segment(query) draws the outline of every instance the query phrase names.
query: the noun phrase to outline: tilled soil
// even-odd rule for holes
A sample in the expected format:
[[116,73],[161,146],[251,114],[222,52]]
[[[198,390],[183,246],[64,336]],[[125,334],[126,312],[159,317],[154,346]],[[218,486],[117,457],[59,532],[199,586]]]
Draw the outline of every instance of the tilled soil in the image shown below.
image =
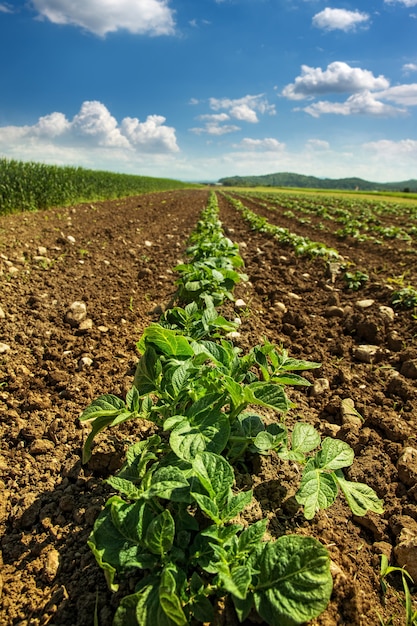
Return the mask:
[[[110,593],[86,543],[98,513],[111,491],[102,479],[120,467],[126,447],[149,432],[147,423],[129,423],[99,435],[88,466],[81,465],[81,447],[88,431],[78,420],[80,413],[96,397],[104,392],[124,396],[131,383],[138,356],[135,345],[145,327],[170,305],[175,288],[173,268],[183,258],[187,239],[208,199],[207,189],[150,194],[117,202],[104,202],[0,218],[0,429],[2,440],[0,459],[2,499],[0,504],[1,548],[3,561],[0,624],[7,626],[92,626],[96,606],[100,626],[110,626],[119,597]],[[289,395],[297,405],[286,419],[289,425],[300,419],[314,424],[324,436],[335,436],[349,443],[355,451],[355,463],[346,473],[349,479],[368,483],[385,502],[385,514],[354,517],[342,498],[307,523],[293,497],[300,477],[299,467],[273,456],[254,459],[249,472],[237,474],[238,485],[251,485],[256,496],[245,517],[249,523],[268,516],[271,538],[290,532],[314,535],[326,545],[331,555],[335,589],[328,609],[312,623],[322,626],[380,624],[379,617],[398,626],[406,622],[399,578],[393,577],[384,601],[379,584],[379,561],[382,553],[412,570],[417,564],[417,387],[417,324],[410,311],[391,312],[390,305],[391,289],[387,281],[405,263],[414,285],[416,266],[408,249],[345,244],[341,253],[370,274],[369,283],[358,292],[347,291],[340,276],[331,275],[324,261],[300,258],[267,235],[254,233],[223,196],[219,194],[220,216],[228,236],[239,244],[250,281],[237,287],[236,296],[244,299],[248,307],[239,312],[243,323],[237,344],[245,350],[266,339],[286,348],[291,356],[322,362],[322,368],[304,374],[314,384],[306,390],[290,390]],[[87,318],[80,322],[67,313],[75,301],[85,302]],[[234,614],[227,608],[218,612],[217,624],[237,625]],[[349,398],[362,418],[343,409]],[[269,221],[279,223],[279,212],[268,213]],[[318,232],[307,233],[317,241]],[[230,304],[225,309],[234,315]]]

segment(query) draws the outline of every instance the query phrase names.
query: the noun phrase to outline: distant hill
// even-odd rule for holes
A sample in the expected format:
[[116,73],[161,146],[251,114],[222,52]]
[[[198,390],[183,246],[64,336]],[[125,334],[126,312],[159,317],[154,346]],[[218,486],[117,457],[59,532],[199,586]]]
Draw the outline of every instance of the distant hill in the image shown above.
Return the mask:
[[338,179],[321,178],[286,172],[255,176],[234,176],[219,179],[219,183],[226,186],[257,187],[255,186],[312,188],[323,189],[353,190],[370,191],[380,191],[380,190],[417,192],[417,180],[413,179],[399,182],[381,183],[372,182],[355,177]]

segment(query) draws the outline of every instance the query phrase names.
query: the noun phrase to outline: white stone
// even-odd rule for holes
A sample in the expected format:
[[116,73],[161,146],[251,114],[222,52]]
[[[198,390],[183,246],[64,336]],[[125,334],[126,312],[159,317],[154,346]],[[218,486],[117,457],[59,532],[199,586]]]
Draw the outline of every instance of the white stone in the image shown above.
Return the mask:
[[152,245],[153,245],[151,241],[147,240],[145,240],[144,245],[147,247],[152,247]]
[[360,345],[354,349],[354,357],[359,361],[366,363],[372,363],[377,354],[378,354],[379,350],[377,346],[369,345]]
[[287,312],[287,308],[285,304],[282,302],[276,302],[273,307],[275,309],[283,313]]
[[291,292],[290,293],[289,291],[288,296],[291,298],[295,300],[302,300],[302,297],[295,293]]
[[6,315],[4,310],[1,306],[0,308],[0,319],[5,319]]
[[67,237],[67,241],[72,244],[75,244],[76,240],[73,236],[69,235]]
[[39,246],[37,250],[38,254],[38,255],[42,256],[46,256],[47,254],[47,248],[43,246]]
[[235,308],[246,308],[247,304],[246,303],[243,299],[237,299],[235,302]]
[[410,487],[417,483],[417,449],[410,447],[405,447],[399,459],[397,464],[397,468],[400,480],[405,484]]
[[393,322],[395,318],[395,314],[394,310],[390,307],[381,305],[379,308],[379,311],[382,318],[387,322]]
[[78,361],[78,366],[80,369],[84,369],[92,366],[93,364],[93,360],[89,357],[85,357],[87,356],[83,357]]
[[363,309],[365,309],[371,307],[375,302],[375,300],[371,299],[363,299],[365,300],[360,300],[356,302],[357,307]]
[[315,397],[321,395],[322,395],[328,391],[329,391],[330,387],[330,383],[328,379],[324,378],[319,378],[315,380],[311,390],[311,395]]
[[0,343],[0,354],[3,354],[10,350],[10,346],[8,344],[4,343]]

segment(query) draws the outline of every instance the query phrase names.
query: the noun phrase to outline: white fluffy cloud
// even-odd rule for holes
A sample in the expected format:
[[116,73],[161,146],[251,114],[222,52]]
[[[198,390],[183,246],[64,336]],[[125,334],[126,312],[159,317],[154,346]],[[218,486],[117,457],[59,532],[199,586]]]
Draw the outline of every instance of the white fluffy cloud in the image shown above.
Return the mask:
[[209,103],[211,109],[217,111],[222,110],[226,110],[231,117],[241,121],[245,121],[251,123],[256,123],[259,121],[257,113],[264,114],[275,115],[275,105],[271,105],[264,96],[264,94],[259,94],[257,95],[248,95],[238,99],[220,98],[210,98]]
[[316,150],[328,150],[330,149],[330,145],[328,141],[317,139],[308,139],[306,143],[306,147],[307,149]]
[[[240,130],[240,127],[234,124],[224,124],[224,122],[232,120],[254,124],[259,122],[258,114],[264,114],[275,115],[275,105],[270,104],[262,93],[257,95],[248,95],[238,99],[220,98],[209,98],[209,108],[217,113],[199,115],[197,119],[205,122],[205,126],[191,128],[190,131],[196,134],[201,134],[205,133],[219,136]],[[192,100],[193,105],[199,103],[194,98]]]
[[250,138],[244,138],[240,143],[233,146],[235,148],[239,148],[252,151],[257,150],[268,152],[277,152],[285,150],[285,144],[279,141],[274,138],[254,139]]
[[56,150],[77,148],[86,152],[104,148],[111,153],[119,149],[125,154],[171,154],[179,151],[174,128],[165,125],[165,118],[157,115],[150,115],[143,123],[136,118],[125,117],[119,124],[103,103],[96,101],[86,101],[82,105],[80,110],[70,122],[63,113],[55,112],[40,118],[37,123],[31,126],[15,127],[17,126],[0,127],[0,151],[8,154],[13,150],[17,153],[19,149],[24,151],[29,145],[41,155],[46,151],[52,153]]
[[412,7],[417,6],[417,0],[385,0],[383,1],[387,4],[393,4],[398,3],[402,4],[407,7]]
[[308,106],[302,109],[307,113],[316,118],[323,114],[335,114],[347,116],[350,115],[366,115],[386,117],[392,117],[406,113],[405,109],[397,108],[386,104],[377,99],[374,94],[368,91],[365,91],[351,96],[344,102],[339,102],[319,101]]
[[363,147],[366,149],[376,153],[379,155],[385,155],[388,159],[401,158],[405,157],[407,158],[412,157],[417,159],[417,140],[407,139],[398,141],[382,140],[365,143]]
[[31,4],[39,14],[39,16],[56,24],[77,26],[101,36],[123,29],[135,34],[167,35],[174,33],[174,17],[173,12],[168,5],[168,0],[71,0],[32,0]]
[[326,71],[319,68],[314,68],[306,65],[302,65],[301,70],[301,75],[296,78],[294,82],[286,86],[282,91],[282,95],[290,99],[296,100],[303,99],[325,94],[336,93],[353,93],[365,90],[372,90],[385,89],[389,87],[389,81],[382,75],[375,77],[371,71],[364,69],[351,67],[346,62],[335,61],[328,65]]
[[417,71],[417,64],[415,63],[405,63],[402,68],[403,72],[408,73]]
[[355,30],[358,26],[366,24],[370,18],[369,14],[358,11],[359,10],[352,11],[344,9],[335,9],[327,7],[322,11],[316,14],[313,18],[312,22],[315,27],[325,30],[342,30],[346,32]]
[[382,91],[375,94],[378,98],[384,99],[401,105],[408,106],[417,106],[417,82],[412,84],[407,84],[394,86]]

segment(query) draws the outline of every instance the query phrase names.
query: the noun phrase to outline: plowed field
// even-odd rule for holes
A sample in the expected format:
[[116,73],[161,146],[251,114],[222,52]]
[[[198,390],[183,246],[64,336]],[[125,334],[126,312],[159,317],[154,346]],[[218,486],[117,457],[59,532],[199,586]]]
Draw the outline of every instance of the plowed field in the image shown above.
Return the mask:
[[[188,190],[145,195],[121,201],[104,202],[0,218],[0,463],[1,481],[0,525],[2,558],[0,624],[7,626],[93,626],[96,601],[100,626],[109,626],[120,597],[111,594],[86,542],[95,520],[111,490],[101,480],[121,466],[127,446],[148,433],[146,423],[128,423],[99,435],[88,466],[81,465],[81,448],[89,429],[78,422],[79,413],[96,397],[104,392],[123,396],[130,387],[138,357],[135,346],[144,328],[169,306],[175,289],[173,267],[183,259],[188,237],[208,199],[208,190]],[[308,522],[293,498],[299,479],[299,468],[274,456],[256,458],[246,474],[237,475],[241,484],[252,484],[256,501],[245,514],[249,522],[268,516],[271,538],[290,532],[316,536],[331,552],[334,590],[329,608],[313,623],[318,626],[369,626],[380,624],[379,617],[398,626],[405,623],[401,579],[393,577],[384,601],[378,577],[381,554],[417,570],[417,323],[412,310],[391,310],[392,278],[405,273],[410,284],[417,285],[417,266],[414,243],[394,240],[383,244],[340,239],[330,231],[319,232],[312,224],[296,224],[278,210],[269,211],[256,200],[243,202],[268,220],[336,248],[352,265],[368,272],[369,279],[359,291],[348,290],[340,274],[332,275],[325,260],[297,257],[291,248],[279,244],[270,235],[254,232],[223,195],[219,195],[220,217],[227,235],[239,244],[249,282],[238,286],[235,296],[246,301],[238,345],[244,350],[266,339],[287,349],[290,356],[321,362],[322,368],[305,373],[313,386],[288,391],[296,406],[287,418],[289,425],[299,419],[312,423],[322,434],[345,440],[355,451],[355,462],[347,473],[349,479],[368,483],[385,502],[385,513],[354,517],[343,499]],[[73,301],[85,302],[87,315],[81,327],[67,314]],[[219,607],[216,624],[238,624],[231,607]],[[359,414],[346,412],[346,398]]]

